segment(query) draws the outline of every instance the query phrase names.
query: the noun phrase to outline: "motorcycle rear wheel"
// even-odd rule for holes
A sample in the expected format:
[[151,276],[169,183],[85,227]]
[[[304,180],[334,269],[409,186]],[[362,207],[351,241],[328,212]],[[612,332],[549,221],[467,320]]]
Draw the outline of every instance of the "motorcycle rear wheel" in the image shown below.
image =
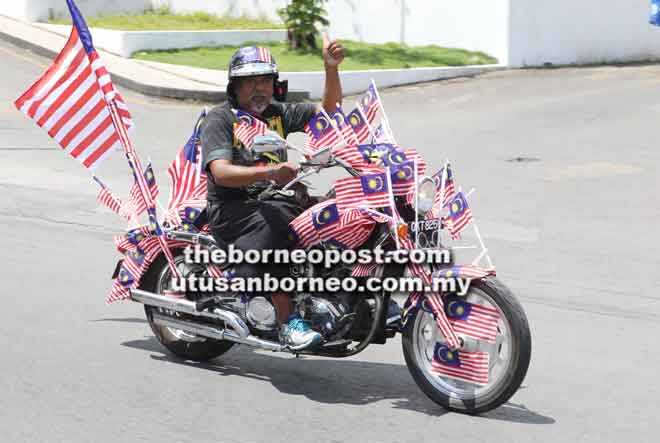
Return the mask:
[[[181,316],[171,311],[145,305],[145,315],[154,334],[160,343],[169,351],[176,356],[183,359],[202,362],[211,360],[227,352],[235,344],[229,341],[211,339],[197,336],[181,330],[154,324],[152,312],[168,315]],[[141,280],[140,289],[151,292],[162,294],[168,289],[171,281],[171,271],[165,257],[161,254],[152,264]],[[173,251],[175,264],[182,274],[185,270],[184,256],[178,251]]]
[[473,281],[466,297],[467,301],[492,307],[497,309],[501,317],[498,328],[496,343],[482,350],[490,353],[489,372],[489,383],[484,387],[438,375],[430,371],[435,343],[442,340],[442,335],[436,325],[432,314],[423,309],[419,309],[407,320],[402,339],[404,358],[411,374],[416,383],[429,398],[446,409],[456,412],[471,414],[483,413],[496,408],[509,400],[519,388],[526,374],[531,358],[531,336],[527,319],[521,305],[512,293],[494,277],[481,280]]

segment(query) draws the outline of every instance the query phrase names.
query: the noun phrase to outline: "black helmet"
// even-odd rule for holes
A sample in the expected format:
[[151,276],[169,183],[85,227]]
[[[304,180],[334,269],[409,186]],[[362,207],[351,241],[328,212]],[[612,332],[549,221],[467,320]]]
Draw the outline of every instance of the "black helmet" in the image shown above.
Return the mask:
[[262,47],[251,46],[238,49],[232,57],[229,66],[228,73],[227,96],[233,107],[236,106],[236,98],[233,89],[233,79],[241,77],[268,75],[273,75],[274,79],[274,98],[278,101],[284,101],[286,96],[287,88],[287,81],[282,82],[278,81],[278,67],[276,62],[269,49]]

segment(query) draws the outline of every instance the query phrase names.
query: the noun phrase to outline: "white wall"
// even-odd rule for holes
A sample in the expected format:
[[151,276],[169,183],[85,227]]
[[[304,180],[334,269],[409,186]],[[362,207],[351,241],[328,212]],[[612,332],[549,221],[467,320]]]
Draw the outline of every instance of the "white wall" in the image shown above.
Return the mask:
[[[52,17],[59,18],[70,17],[66,1],[64,0],[0,0],[0,14],[5,15],[26,21],[45,21]],[[152,6],[153,0],[76,0],[74,1],[85,17],[91,17],[103,13],[130,12],[140,12]]]
[[331,24],[330,32],[335,37],[376,43],[395,42],[403,42],[411,46],[432,44],[448,47],[456,47],[485,52],[497,58],[502,63],[506,63],[507,51],[508,0],[331,0],[326,4]]
[[[377,43],[394,42],[403,42],[410,45],[424,45],[433,44],[485,52],[496,57],[501,62],[507,62],[507,48],[508,0],[330,0],[325,5],[331,25],[329,31],[332,37]],[[287,0],[153,0],[160,5],[168,4],[176,13],[203,10],[222,15],[264,17],[280,22],[276,10],[288,4]]]
[[576,64],[620,61],[655,60],[660,59],[660,28],[649,25],[650,0],[561,0],[545,1],[511,0],[510,55],[509,63],[513,66],[537,66],[545,63],[560,64]]

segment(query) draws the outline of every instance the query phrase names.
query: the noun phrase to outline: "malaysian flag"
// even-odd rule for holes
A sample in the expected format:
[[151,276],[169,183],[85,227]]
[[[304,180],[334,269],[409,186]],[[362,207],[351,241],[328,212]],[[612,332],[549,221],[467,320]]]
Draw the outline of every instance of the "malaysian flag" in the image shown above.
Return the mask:
[[402,150],[402,151],[405,156],[407,160],[416,161],[418,169],[418,174],[424,174],[427,168],[426,162],[422,155],[414,148],[406,148]]
[[351,273],[351,277],[366,277],[371,276],[373,272],[379,265],[375,263],[360,264],[355,265]]
[[489,354],[486,352],[480,352],[456,351],[451,349],[445,344],[438,342],[435,347],[431,371],[441,376],[472,383],[479,385],[487,385],[489,378]]
[[100,188],[99,193],[97,197],[99,202],[105,206],[113,212],[123,217],[129,218],[127,214],[123,205],[120,199],[112,193],[110,189],[97,177],[93,176],[92,178],[99,184]]
[[234,123],[234,134],[238,139],[246,148],[251,148],[254,138],[259,135],[264,135],[268,128],[266,124],[250,114],[243,111],[234,109],[233,111],[237,118],[237,122]]
[[449,214],[446,218],[447,225],[453,239],[454,238],[458,238],[461,232],[473,219],[473,214],[469,207],[465,196],[459,191],[448,204],[449,210]]
[[369,174],[357,177],[351,177],[340,179],[335,182],[335,192],[338,205],[341,211],[362,206],[375,208],[390,205],[388,181],[385,173],[377,173],[375,174]]
[[369,124],[373,123],[378,111],[381,107],[377,92],[373,83],[372,83],[365,92],[359,100],[358,104],[363,114],[368,120]]
[[201,162],[202,162],[200,136],[202,124],[206,116],[206,110],[203,110],[201,114],[198,118],[193,131],[187,142],[179,152],[170,166],[167,171],[170,178],[170,193],[167,206],[168,214],[166,218],[170,223],[175,219],[178,223],[180,217],[178,215],[180,208],[187,202],[191,200],[199,200],[205,204],[207,188],[205,171],[202,171]]
[[356,135],[352,127],[348,122],[347,118],[340,106],[337,106],[334,112],[331,113],[330,116],[333,120],[337,129],[338,129],[347,145],[355,146],[359,143]]
[[[129,197],[128,206],[135,216],[141,215],[147,208],[150,203],[146,202],[142,196],[138,182],[137,174],[129,161],[129,166],[133,172],[134,182],[129,192]],[[147,188],[152,200],[158,196],[159,192],[155,179],[151,162],[148,162],[147,167],[143,174]]]
[[349,124],[352,128],[356,136],[359,143],[364,143],[368,141],[370,134],[369,128],[358,108],[356,108],[347,115],[346,118]]
[[321,241],[315,228],[312,219],[312,210],[319,205],[316,205],[307,209],[292,221],[289,225],[289,241],[301,248],[305,249],[312,245],[320,243]]
[[336,146],[339,142],[339,135],[333,126],[328,116],[322,111],[317,114],[304,126],[304,130],[310,138],[310,142],[306,146],[313,152],[317,151],[322,148],[330,146]]
[[390,169],[392,183],[392,187],[394,195],[407,195],[410,193],[415,191],[416,185],[416,178],[414,173],[415,165],[413,161],[406,161],[397,165],[393,165]]
[[464,278],[477,279],[496,274],[495,268],[485,268],[469,265],[461,265],[448,268],[439,269],[433,273],[433,278]]
[[446,307],[446,312],[455,332],[464,334],[480,340],[484,340],[489,342],[494,343],[498,332],[498,323],[500,316],[496,309],[472,303],[456,298],[447,300]]
[[260,61],[267,63],[272,63],[272,58],[271,53],[269,49],[264,47],[257,47],[258,57]]
[[444,188],[445,186],[444,194],[444,198],[442,204],[440,204],[441,195],[442,191],[442,175],[446,168],[443,168],[435,174],[433,176],[434,181],[436,189],[436,193],[434,199],[434,206],[443,206],[447,205],[450,200],[454,197],[455,191],[455,187],[454,178],[452,170],[447,163],[446,170],[445,179]]
[[336,235],[340,220],[339,210],[334,200],[330,200],[330,203],[324,201],[320,208],[313,210],[311,216],[313,225],[319,238],[323,241],[329,240]]
[[334,157],[344,162],[358,171],[362,173],[375,173],[382,172],[382,170],[376,166],[366,161],[356,145],[341,145],[336,147],[332,148],[331,152]]
[[108,72],[102,63],[93,45],[91,35],[81,14],[72,0],[66,0],[73,20],[72,30],[66,45],[43,76],[20,97],[15,102],[16,107],[31,118],[41,127],[71,156],[79,161],[87,168],[95,170],[112,151],[121,148],[119,129],[114,126],[111,106],[113,102],[126,128],[132,126],[132,119],[123,99],[115,89]]

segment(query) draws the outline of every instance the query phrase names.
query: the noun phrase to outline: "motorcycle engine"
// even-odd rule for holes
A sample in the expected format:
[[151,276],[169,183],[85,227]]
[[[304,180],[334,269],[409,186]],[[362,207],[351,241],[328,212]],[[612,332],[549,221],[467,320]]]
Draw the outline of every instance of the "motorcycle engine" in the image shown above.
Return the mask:
[[262,331],[277,331],[277,318],[275,309],[269,300],[261,296],[257,297],[254,297],[248,302],[246,310],[246,317],[251,326]]
[[328,340],[336,339],[343,336],[350,326],[352,317],[350,305],[348,301],[349,294],[338,294],[336,299],[331,300],[310,296],[304,297],[298,307],[301,317],[310,322],[310,326],[316,331],[320,333]]

